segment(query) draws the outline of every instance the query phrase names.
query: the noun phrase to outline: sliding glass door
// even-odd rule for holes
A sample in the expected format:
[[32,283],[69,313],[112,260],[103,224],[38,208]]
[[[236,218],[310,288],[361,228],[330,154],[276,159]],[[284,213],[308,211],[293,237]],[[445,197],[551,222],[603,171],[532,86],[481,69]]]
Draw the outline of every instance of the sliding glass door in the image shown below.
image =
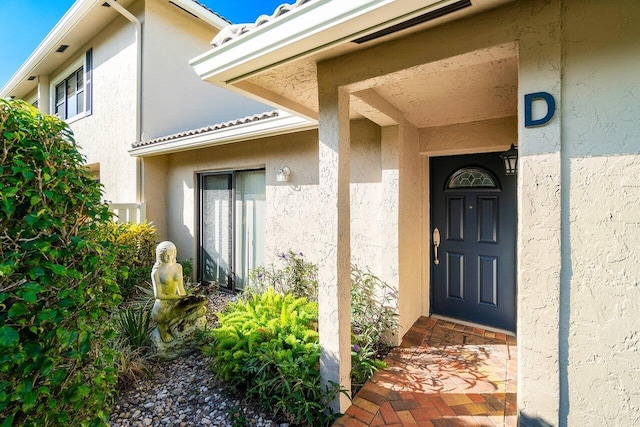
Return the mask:
[[248,280],[249,271],[264,263],[265,254],[266,200],[265,195],[265,170],[249,170],[220,173],[205,173],[199,175],[199,220],[200,224],[198,266],[200,282],[217,283],[221,288],[239,291],[243,289]]

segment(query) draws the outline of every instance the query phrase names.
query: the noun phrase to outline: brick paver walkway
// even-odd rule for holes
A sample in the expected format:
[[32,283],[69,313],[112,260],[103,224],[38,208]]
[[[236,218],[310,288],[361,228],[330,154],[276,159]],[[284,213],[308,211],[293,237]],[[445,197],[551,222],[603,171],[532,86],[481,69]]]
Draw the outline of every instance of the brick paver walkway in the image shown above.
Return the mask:
[[407,426],[517,426],[516,395],[516,345],[515,337],[433,318],[421,317],[405,335],[401,345],[390,353],[386,360],[388,367],[374,375],[355,396],[352,405],[333,426],[380,426],[384,425]]

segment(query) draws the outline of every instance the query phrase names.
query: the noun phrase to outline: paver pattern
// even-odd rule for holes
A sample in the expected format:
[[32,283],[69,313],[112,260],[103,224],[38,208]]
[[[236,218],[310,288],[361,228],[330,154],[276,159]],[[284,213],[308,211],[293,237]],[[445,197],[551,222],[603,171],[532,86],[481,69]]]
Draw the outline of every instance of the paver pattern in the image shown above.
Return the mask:
[[404,336],[401,345],[392,351],[385,360],[388,366],[374,375],[354,397],[352,405],[333,426],[436,426],[517,426],[516,389],[517,374],[516,337],[433,318],[421,317]]

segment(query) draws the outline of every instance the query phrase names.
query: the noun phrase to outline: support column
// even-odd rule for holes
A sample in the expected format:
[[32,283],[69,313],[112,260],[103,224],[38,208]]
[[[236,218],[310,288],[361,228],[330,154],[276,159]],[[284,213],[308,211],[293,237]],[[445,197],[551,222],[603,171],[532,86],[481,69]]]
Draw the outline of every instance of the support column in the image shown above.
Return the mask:
[[[351,367],[350,338],[351,315],[350,310],[350,166],[349,95],[343,90],[333,87],[320,89],[319,146],[319,183],[320,199],[318,216],[322,232],[318,259],[319,295],[319,325],[320,343],[322,351],[320,371],[323,384],[336,383],[347,390],[351,390],[350,371]],[[331,404],[332,410],[343,412],[349,407],[350,402],[344,394],[339,394]]]
[[[399,185],[399,125],[382,127],[381,132],[381,164],[382,172],[381,187],[382,191],[381,204],[384,208],[382,214],[382,230],[384,245],[384,254],[381,258],[381,279],[390,286],[394,287],[400,298],[399,253],[399,194],[400,190]],[[398,345],[403,331],[399,330],[395,337],[387,336],[392,344]]]
[[44,114],[50,114],[50,92],[49,85],[50,81],[48,75],[39,75],[38,78],[37,94],[38,106],[39,110]]
[[422,206],[421,191],[422,187],[419,151],[419,131],[415,126],[405,121],[399,128],[398,164],[399,168],[398,185],[398,264],[399,286],[399,338],[404,335],[421,315],[423,306],[421,285],[422,281],[422,239],[429,237],[428,233],[424,234],[422,230]]
[[[519,76],[518,135],[519,139],[518,182],[518,230],[517,355],[518,361],[517,398],[520,425],[566,425],[566,416],[561,415],[568,410],[568,394],[566,368],[566,320],[562,314],[568,307],[562,277],[562,199],[561,144],[562,134],[561,119],[562,53],[560,36],[562,5],[559,1],[545,3],[543,9],[534,9],[534,4],[528,5],[531,15],[537,18],[529,24],[536,31],[529,31],[519,42]],[[555,97],[557,107],[555,116],[543,126],[525,128],[524,123],[524,95],[541,91],[549,92]]]

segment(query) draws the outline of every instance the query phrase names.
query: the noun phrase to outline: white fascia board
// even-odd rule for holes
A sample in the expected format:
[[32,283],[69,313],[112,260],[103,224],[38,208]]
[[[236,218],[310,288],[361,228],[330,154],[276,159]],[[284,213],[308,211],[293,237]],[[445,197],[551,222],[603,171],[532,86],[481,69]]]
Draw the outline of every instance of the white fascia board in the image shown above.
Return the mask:
[[195,15],[200,19],[212,26],[220,30],[231,24],[219,16],[213,13],[201,5],[192,0],[172,0],[175,4],[187,11]]
[[280,110],[280,114],[276,117],[220,129],[195,135],[190,135],[141,147],[129,149],[129,154],[134,157],[140,157],[173,153],[245,141],[303,131],[317,129],[317,122],[311,121]]
[[97,3],[104,2],[104,0],[77,0],[59,21],[0,91],[0,97],[7,97],[16,87],[20,83],[30,76],[33,69],[48,57],[54,51],[58,48],[63,37],[67,35],[83,18],[89,12],[94,8]]
[[190,64],[202,79],[220,83],[232,83],[255,72],[286,61],[321,51],[416,15],[431,10],[437,9],[453,2],[453,0],[318,0],[279,17],[273,21],[256,28],[191,60]]

